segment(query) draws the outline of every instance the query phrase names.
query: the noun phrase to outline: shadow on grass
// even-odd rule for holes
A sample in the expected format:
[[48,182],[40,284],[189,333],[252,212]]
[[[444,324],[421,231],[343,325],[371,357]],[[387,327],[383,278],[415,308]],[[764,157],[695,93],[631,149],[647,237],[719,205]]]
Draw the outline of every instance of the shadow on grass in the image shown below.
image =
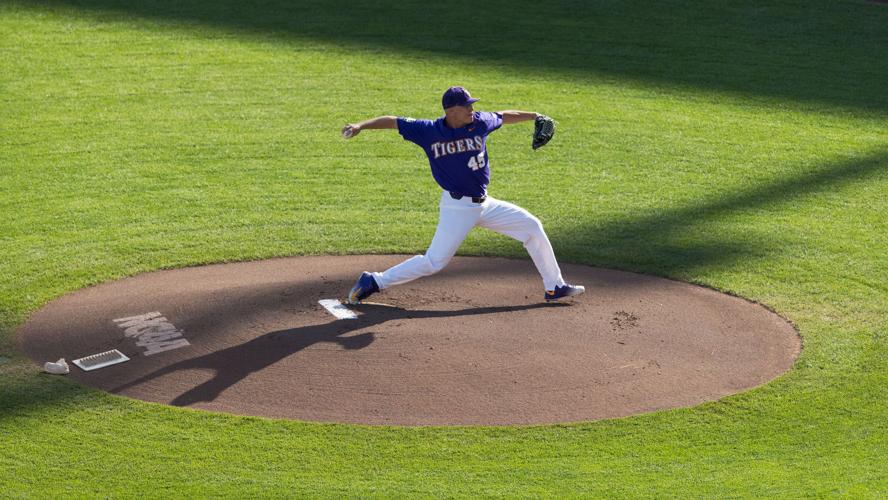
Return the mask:
[[0,382],[0,424],[9,419],[34,413],[48,407],[58,408],[62,411],[74,402],[88,394],[88,389],[57,376],[43,373],[36,374],[19,369],[19,373],[13,374],[0,372],[3,378]]
[[[14,0],[12,4],[37,7],[68,7],[104,20],[135,17],[209,26],[270,35],[297,42],[302,37],[366,48],[455,57],[466,62],[556,72],[572,77],[612,77],[832,105],[880,113],[888,112],[888,56],[888,7],[860,0],[763,2],[750,0],[726,3],[675,0],[656,2],[603,0],[599,1],[555,0],[548,2],[510,1],[477,2],[473,1],[431,2],[415,0],[383,0],[374,2],[265,0],[250,2],[223,0],[182,2],[173,0]],[[458,66],[440,69],[460,81],[465,74]],[[393,79],[402,68],[392,68]]]
[[742,261],[746,265],[754,265],[756,259],[769,256],[781,251],[781,240],[772,238],[765,241],[756,241],[753,235],[741,241],[740,237],[713,231],[684,236],[689,228],[705,228],[708,223],[743,211],[754,210],[764,212],[791,212],[793,203],[807,195],[820,193],[839,188],[844,184],[867,180],[875,175],[888,173],[888,148],[883,148],[861,158],[836,162],[739,192],[731,196],[721,196],[650,215],[611,220],[601,225],[581,226],[570,230],[569,235],[552,234],[553,244],[560,255],[568,255],[582,261],[591,255],[616,256],[616,265],[669,275],[712,267],[730,266]]

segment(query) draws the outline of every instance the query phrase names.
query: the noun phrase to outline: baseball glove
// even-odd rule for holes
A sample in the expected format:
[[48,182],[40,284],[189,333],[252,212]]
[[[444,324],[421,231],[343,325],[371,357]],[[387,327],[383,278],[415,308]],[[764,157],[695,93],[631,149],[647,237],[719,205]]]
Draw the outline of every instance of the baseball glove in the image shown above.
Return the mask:
[[554,136],[556,123],[553,119],[545,115],[539,115],[535,120],[535,126],[533,136],[532,147],[535,150],[547,144]]

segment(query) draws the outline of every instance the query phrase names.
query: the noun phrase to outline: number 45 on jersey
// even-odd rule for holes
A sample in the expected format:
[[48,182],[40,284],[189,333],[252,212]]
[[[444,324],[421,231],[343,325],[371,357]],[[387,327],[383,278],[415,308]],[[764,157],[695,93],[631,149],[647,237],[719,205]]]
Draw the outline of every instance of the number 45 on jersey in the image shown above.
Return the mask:
[[475,156],[471,157],[468,163],[468,167],[474,171],[484,168],[485,164],[485,154],[482,150],[482,152]]

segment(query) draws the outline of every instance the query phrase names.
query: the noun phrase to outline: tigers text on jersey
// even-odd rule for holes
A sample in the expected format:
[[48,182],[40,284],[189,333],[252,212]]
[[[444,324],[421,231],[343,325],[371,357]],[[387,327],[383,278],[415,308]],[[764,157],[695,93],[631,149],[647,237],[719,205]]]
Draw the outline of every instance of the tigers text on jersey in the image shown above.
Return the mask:
[[473,122],[463,127],[451,128],[446,125],[443,117],[433,120],[417,120],[401,117],[397,119],[398,132],[406,139],[422,147],[428,157],[433,176],[438,184],[446,191],[457,193],[465,196],[478,197],[484,196],[490,179],[489,160],[486,150],[486,139],[488,135],[502,126],[502,116],[497,113],[475,111],[473,115]]
[[434,154],[434,158],[437,159],[441,156],[469,151],[481,151],[484,146],[484,142],[481,136],[477,135],[471,138],[461,139],[445,142],[437,142],[432,144],[431,148]]

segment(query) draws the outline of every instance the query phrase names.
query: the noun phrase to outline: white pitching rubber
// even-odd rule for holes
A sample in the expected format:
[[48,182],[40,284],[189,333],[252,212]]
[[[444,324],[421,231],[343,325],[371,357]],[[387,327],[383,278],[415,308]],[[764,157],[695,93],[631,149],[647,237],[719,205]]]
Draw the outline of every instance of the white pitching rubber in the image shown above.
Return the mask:
[[350,310],[337,299],[323,299],[318,301],[327,311],[338,319],[357,319],[357,316],[354,312]]

